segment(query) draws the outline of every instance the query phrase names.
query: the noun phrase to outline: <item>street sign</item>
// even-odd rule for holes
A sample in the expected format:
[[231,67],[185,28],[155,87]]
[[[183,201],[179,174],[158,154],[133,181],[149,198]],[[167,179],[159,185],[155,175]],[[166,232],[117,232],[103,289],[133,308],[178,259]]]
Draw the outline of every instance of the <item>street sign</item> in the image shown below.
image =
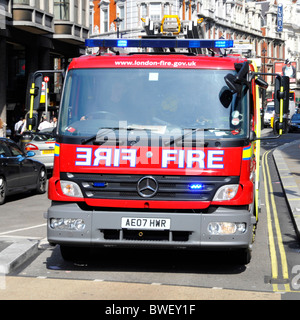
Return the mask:
[[44,77],[44,82],[47,82],[45,83],[49,82],[49,77],[47,76]]
[[282,32],[283,30],[283,6],[282,4],[278,4],[277,17],[277,32]]

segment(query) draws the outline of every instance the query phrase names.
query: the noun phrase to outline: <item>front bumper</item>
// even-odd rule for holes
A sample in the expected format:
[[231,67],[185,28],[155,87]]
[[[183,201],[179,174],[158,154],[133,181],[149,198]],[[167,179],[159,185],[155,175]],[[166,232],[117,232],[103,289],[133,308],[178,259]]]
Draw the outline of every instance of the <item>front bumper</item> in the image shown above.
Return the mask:
[[[205,248],[214,249],[247,248],[251,246],[253,233],[253,225],[257,222],[252,213],[242,207],[219,207],[211,213],[159,212],[138,212],[134,210],[120,211],[104,210],[93,210],[89,211],[83,210],[75,203],[53,203],[45,215],[48,221],[47,226],[47,235],[49,243],[74,246],[105,247],[167,248],[174,249],[179,248],[200,249]],[[156,219],[161,218],[170,219],[170,226],[169,230],[156,230],[122,229],[121,224],[122,217],[126,217],[139,218],[144,217]],[[209,233],[208,228],[208,223],[220,221],[238,223],[246,223],[246,228],[245,232],[240,234],[214,235]],[[53,229],[50,225],[50,221],[53,217],[57,219],[63,218],[82,219],[85,225],[84,229],[80,231],[74,230],[69,230]]]
[[271,119],[264,119],[264,124],[266,125],[270,125],[271,123]]

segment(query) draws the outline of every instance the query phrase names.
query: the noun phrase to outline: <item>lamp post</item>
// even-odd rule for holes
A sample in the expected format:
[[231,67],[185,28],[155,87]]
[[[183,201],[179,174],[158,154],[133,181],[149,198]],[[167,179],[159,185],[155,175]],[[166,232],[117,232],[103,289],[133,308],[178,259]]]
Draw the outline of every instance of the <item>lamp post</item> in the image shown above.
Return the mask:
[[266,67],[265,63],[267,50],[265,48],[262,50],[263,58],[263,73],[266,73]]
[[124,19],[119,18],[119,14],[118,14],[116,19],[113,21],[116,23],[117,33],[117,38],[119,38],[119,29],[120,25],[123,20]]
[[[263,55],[263,73],[266,73],[266,55],[267,51],[265,48],[261,51]],[[266,104],[266,91],[264,88],[262,91],[262,104],[264,108]],[[266,77],[266,76],[264,75],[263,77],[265,81]]]

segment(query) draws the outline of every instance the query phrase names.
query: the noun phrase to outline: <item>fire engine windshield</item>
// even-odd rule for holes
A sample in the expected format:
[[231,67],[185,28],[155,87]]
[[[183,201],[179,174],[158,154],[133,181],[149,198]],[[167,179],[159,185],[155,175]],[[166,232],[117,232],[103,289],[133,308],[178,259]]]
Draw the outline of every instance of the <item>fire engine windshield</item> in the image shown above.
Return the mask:
[[223,91],[229,92],[224,80],[225,75],[232,71],[227,70],[187,69],[114,69],[105,68],[101,69],[75,69],[68,71],[61,108],[59,127],[59,134],[65,136],[78,136],[88,138],[97,135],[101,137],[101,130],[106,134],[108,130],[121,131],[144,130],[145,132],[165,138],[169,137],[170,143],[183,139],[194,139],[195,132],[202,131],[205,139],[246,138],[248,131],[247,96],[246,89],[240,94],[229,95],[225,104],[220,97]]

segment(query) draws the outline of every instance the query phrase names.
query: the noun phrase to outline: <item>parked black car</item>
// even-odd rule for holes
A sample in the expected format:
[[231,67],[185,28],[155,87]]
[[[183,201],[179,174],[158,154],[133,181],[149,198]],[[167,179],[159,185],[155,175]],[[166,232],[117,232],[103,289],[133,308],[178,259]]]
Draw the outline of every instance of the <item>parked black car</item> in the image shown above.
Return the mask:
[[296,131],[300,130],[300,113],[296,113],[292,116],[290,124],[290,132],[295,131]]
[[7,196],[12,194],[21,193],[32,190],[41,194],[46,192],[47,174],[45,166],[40,162],[30,158],[35,154],[32,150],[26,154],[20,148],[14,141],[4,138],[0,138],[0,205],[4,203]]

